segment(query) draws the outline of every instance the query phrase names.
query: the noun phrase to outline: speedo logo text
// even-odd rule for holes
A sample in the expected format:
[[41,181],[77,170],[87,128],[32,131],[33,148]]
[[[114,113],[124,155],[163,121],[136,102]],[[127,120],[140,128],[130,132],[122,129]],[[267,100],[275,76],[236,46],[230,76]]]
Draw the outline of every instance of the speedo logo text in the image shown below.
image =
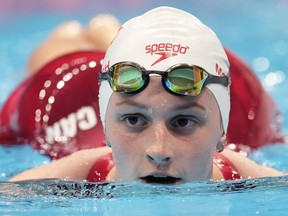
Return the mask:
[[179,54],[186,54],[186,53],[189,48],[189,46],[182,46],[181,44],[163,43],[154,43],[156,44],[151,44],[146,46],[145,49],[147,54],[156,55],[160,55],[160,57],[150,66],[152,66],[166,59],[171,57],[176,56]]

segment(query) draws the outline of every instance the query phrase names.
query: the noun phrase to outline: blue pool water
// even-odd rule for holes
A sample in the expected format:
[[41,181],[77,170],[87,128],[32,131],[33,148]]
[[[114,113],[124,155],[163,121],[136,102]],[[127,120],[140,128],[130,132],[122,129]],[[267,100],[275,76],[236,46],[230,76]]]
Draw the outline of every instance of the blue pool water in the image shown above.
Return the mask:
[[[52,213],[59,215],[83,215],[89,213],[95,215],[287,215],[287,190],[288,177],[279,177],[254,180],[240,181],[220,183],[192,183],[174,187],[145,185],[137,184],[125,184],[89,185],[97,187],[97,192],[90,194],[90,197],[85,196],[85,189],[82,190],[83,194],[77,193],[72,194],[71,191],[75,192],[72,188],[75,183],[67,182],[56,182],[52,180],[46,181],[17,184],[6,183],[1,185],[1,190],[6,192],[6,195],[1,194],[0,206],[3,214],[10,215],[16,213],[23,215],[30,215],[36,211],[38,215],[49,215]],[[55,189],[55,183],[69,187],[69,191],[62,189],[62,195],[56,196],[52,194]],[[8,194],[11,190],[14,194]]]
[[[90,185],[90,190],[85,183],[67,182],[59,182],[54,179],[13,184],[6,182],[10,177],[26,169],[49,162],[48,158],[38,153],[25,144],[21,146],[0,146],[0,215],[49,215],[53,214],[62,215],[167,215],[287,215],[287,207],[288,177],[255,179],[232,182],[199,182],[170,187],[166,186],[156,186],[137,184],[124,184]],[[12,10],[2,10],[0,5],[0,108],[11,92],[26,76],[26,61],[33,50],[49,33],[59,23],[68,20],[77,19],[85,24],[94,15],[101,12],[109,12],[118,17],[122,22],[157,5],[173,5],[193,13],[214,30],[220,38],[224,45],[234,51],[252,67],[269,93],[274,97],[284,115],[283,133],[288,134],[288,87],[287,83],[288,69],[288,0],[248,0],[236,1],[220,0],[214,3],[208,0],[198,1],[154,1],[143,1],[129,5],[128,0],[111,1],[96,5],[93,1],[89,1],[93,6],[82,7],[77,11],[54,9],[43,9],[39,6],[36,10],[32,10],[32,5],[28,12],[20,7]],[[282,171],[288,171],[288,145],[281,143],[276,145],[269,145],[253,152],[249,157],[261,164],[266,164]],[[20,4],[26,1],[10,0]],[[69,1],[62,0],[58,2],[68,4]],[[58,189],[55,185],[62,186]]]

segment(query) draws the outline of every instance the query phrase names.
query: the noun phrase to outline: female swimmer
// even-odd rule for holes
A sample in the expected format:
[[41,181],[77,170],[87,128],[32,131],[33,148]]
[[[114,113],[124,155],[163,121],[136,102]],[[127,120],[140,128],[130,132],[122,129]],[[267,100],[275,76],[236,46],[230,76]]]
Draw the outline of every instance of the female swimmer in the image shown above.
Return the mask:
[[229,62],[222,46],[215,33],[192,15],[180,10],[169,7],[159,7],[130,20],[123,25],[112,43],[108,49],[102,65],[102,72],[99,77],[100,82],[99,99],[101,120],[105,129],[107,146],[94,149],[82,150],[43,166],[26,171],[11,179],[12,181],[42,178],[65,178],[69,180],[110,181],[138,181],[146,183],[164,183],[175,184],[193,181],[247,178],[283,175],[271,168],[258,165],[237,153],[224,149],[230,108],[230,93]]

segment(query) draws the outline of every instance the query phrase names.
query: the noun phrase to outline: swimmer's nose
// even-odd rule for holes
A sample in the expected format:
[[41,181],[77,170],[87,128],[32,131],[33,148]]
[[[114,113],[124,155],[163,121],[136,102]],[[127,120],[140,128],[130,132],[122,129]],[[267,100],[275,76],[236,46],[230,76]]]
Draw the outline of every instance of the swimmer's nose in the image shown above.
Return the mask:
[[164,128],[160,126],[159,126],[153,130],[153,139],[149,140],[150,144],[146,150],[145,155],[146,153],[146,158],[152,163],[155,165],[163,168],[169,165],[173,160],[174,156],[171,144],[171,139],[169,142],[169,135],[166,133],[170,133]]
[[172,161],[172,158],[168,156],[164,155],[156,154],[148,154],[146,155],[148,159],[148,160],[158,167],[159,167],[159,168],[168,166]]

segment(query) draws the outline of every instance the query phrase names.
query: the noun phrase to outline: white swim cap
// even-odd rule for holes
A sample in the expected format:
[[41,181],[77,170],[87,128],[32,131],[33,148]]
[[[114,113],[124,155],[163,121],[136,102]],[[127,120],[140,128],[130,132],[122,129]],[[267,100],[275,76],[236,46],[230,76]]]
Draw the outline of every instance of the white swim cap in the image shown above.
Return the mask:
[[[199,66],[203,68],[212,75],[221,76],[229,74],[229,62],[223,47],[219,40],[213,31],[192,15],[184,11],[170,7],[158,7],[147,12],[141,16],[136,17],[123,24],[106,53],[102,66],[102,71],[108,71],[109,67],[116,63],[123,61],[131,61],[139,64],[148,70],[157,70],[164,71],[173,65],[181,63],[192,64]],[[230,107],[230,102],[229,87],[225,87],[220,84],[208,84],[206,87],[211,90],[217,101],[221,113],[223,128],[226,133],[228,124]],[[99,95],[100,117],[105,128],[105,117],[108,104],[113,91],[107,81],[102,81],[100,86]]]

